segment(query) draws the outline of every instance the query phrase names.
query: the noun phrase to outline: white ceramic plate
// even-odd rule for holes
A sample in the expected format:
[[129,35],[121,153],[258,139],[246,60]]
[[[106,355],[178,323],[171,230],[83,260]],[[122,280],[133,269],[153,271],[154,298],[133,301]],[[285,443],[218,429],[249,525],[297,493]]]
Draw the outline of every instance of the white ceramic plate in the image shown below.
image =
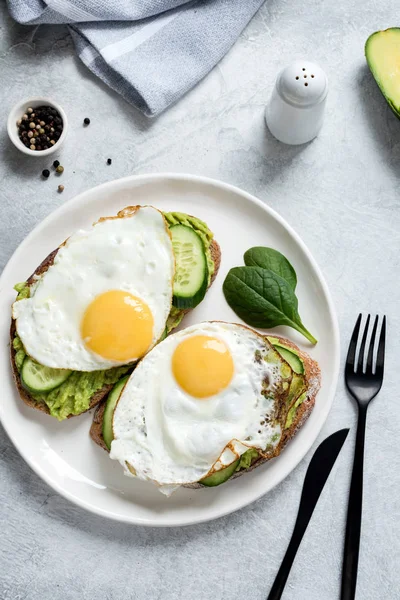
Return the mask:
[[[260,201],[239,189],[217,181],[191,176],[163,174],[127,178],[108,183],[88,191],[66,203],[44,220],[22,243],[7,265],[0,280],[0,312],[3,316],[1,335],[0,378],[2,382],[1,421],[11,439],[22,456],[35,472],[55,490],[78,505],[105,517],[136,524],[159,526],[177,526],[207,521],[235,511],[257,499],[283,480],[302,459],[315,441],[329,412],[336,386],[339,366],[339,340],[337,320],[328,289],[312,256],[300,239],[281,217]],[[15,297],[12,285],[26,279],[46,255],[77,229],[88,226],[99,217],[114,214],[123,207],[135,204],[150,204],[162,210],[187,212],[206,221],[222,248],[222,262],[218,277],[202,303],[184,321],[184,326],[206,320],[239,321],[223,298],[222,283],[228,270],[242,263],[243,252],[253,245],[267,245],[282,251],[295,267],[298,277],[299,311],[306,326],[320,341],[314,349],[293,330],[282,328],[273,330],[288,336],[308,351],[319,362],[322,372],[322,384],[313,413],[301,431],[278,458],[242,477],[219,487],[199,490],[180,489],[168,499],[149,483],[125,477],[119,464],[109,459],[106,452],[92,442],[89,436],[92,412],[61,423],[40,412],[27,407],[19,398],[11,376],[9,360],[9,322],[10,306]]]

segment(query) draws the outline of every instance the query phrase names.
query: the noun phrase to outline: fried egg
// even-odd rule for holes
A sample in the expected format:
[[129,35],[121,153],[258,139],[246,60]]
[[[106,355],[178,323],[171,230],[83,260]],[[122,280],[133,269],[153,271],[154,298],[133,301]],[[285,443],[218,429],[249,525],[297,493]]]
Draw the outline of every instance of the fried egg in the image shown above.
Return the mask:
[[280,362],[265,359],[268,353],[274,352],[266,340],[258,333],[241,325],[217,322],[210,322],[192,326],[168,337],[154,348],[138,365],[125,386],[113,415],[113,438],[110,457],[119,461],[127,474],[134,474],[141,479],[153,481],[167,495],[181,485],[197,482],[211,473],[232,463],[250,448],[257,448],[262,452],[277,445],[281,436],[281,426],[276,416],[277,412],[275,391],[281,386]]
[[170,234],[162,213],[153,207],[131,207],[120,212],[117,217],[102,219],[87,230],[78,231],[59,248],[52,266],[30,287],[30,297],[14,302],[13,317],[16,321],[16,329],[28,355],[44,366],[81,371],[95,371],[136,361],[152,348],[162,336],[171,307],[175,264]]

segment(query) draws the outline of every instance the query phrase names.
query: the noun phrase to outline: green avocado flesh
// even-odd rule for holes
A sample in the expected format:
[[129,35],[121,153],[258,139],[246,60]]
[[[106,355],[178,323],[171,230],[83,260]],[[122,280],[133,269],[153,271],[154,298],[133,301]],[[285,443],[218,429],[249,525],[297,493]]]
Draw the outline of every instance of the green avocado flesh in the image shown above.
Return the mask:
[[229,479],[233,475],[240,463],[240,459],[238,459],[225,468],[215,472],[211,475],[201,480],[202,484],[208,487],[212,487],[217,486],[223,483]]
[[367,62],[373,76],[390,107],[397,117],[400,118],[400,28],[390,28],[390,29],[374,32],[368,39],[365,46],[365,54]]
[[284,360],[286,360],[296,374],[304,374],[304,365],[302,361],[295,351],[279,344],[274,344],[275,349],[277,350]]
[[[133,365],[129,365],[100,371],[86,372],[73,371],[66,381],[56,388],[47,393],[30,393],[31,397],[39,403],[45,403],[49,409],[50,415],[61,421],[71,415],[78,415],[87,410],[94,394],[106,385],[114,385],[124,375],[133,371]],[[203,241],[205,250],[210,279],[214,271],[214,264],[211,257],[210,247],[213,235],[204,222],[183,213],[173,212],[163,214],[169,226],[182,224],[193,228]],[[185,311],[172,306],[166,325],[166,334],[179,325],[184,316]],[[16,366],[19,372],[26,357],[26,353],[19,337],[16,333],[13,342]],[[17,300],[28,298],[30,294],[30,289],[27,282],[16,284],[15,289],[18,293]]]

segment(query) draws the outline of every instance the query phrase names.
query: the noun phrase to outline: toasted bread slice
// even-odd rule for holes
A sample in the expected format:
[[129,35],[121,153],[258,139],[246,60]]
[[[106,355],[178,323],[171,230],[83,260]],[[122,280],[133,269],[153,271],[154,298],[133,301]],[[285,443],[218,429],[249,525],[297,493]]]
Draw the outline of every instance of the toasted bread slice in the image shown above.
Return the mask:
[[[21,399],[29,406],[46,413],[50,414],[49,407],[43,402],[39,402],[23,387],[19,373],[16,365],[15,358],[16,352],[13,347],[13,341],[16,331],[15,319],[11,319],[10,336],[10,353],[12,373]],[[59,249],[65,242],[59,246],[60,247],[52,251],[41,263],[27,281],[28,285],[32,285],[38,277],[44,274],[54,262],[55,257]],[[217,241],[213,239],[210,246],[210,251],[211,257],[214,263],[214,271],[210,281],[209,288],[217,276],[221,260],[221,252],[220,247]],[[107,395],[113,386],[112,384],[104,386],[93,394],[87,411],[93,408],[101,402]],[[123,214],[131,213],[136,207],[128,207],[122,210],[115,218]],[[192,309],[185,309],[185,314],[189,313]],[[80,415],[70,415],[66,418],[69,418]]]
[[[294,343],[289,340],[274,334],[273,337],[281,341],[286,347],[290,347],[296,351],[303,362],[305,371],[305,376],[307,388],[307,397],[297,409],[295,416],[290,426],[285,430],[281,440],[273,455],[268,458],[259,457],[248,469],[243,469],[235,473],[230,479],[236,478],[247,472],[251,471],[269,460],[279,455],[287,444],[296,434],[307,420],[311,413],[315,404],[317,394],[320,388],[321,376],[319,365],[306,353],[300,350]],[[96,409],[90,431],[90,435],[94,442],[108,452],[108,449],[104,441],[102,432],[104,411],[107,402],[103,401]],[[205,488],[201,483],[193,483],[182,486],[192,489]]]

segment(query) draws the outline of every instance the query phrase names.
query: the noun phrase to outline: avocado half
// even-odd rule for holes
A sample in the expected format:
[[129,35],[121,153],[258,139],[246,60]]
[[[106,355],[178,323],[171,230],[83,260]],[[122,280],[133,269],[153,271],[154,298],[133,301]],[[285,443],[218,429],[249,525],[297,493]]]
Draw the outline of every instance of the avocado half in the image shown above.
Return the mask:
[[378,85],[382,93],[395,115],[400,119],[400,28],[389,28],[389,29],[373,33],[367,40],[365,46],[365,54],[367,62],[372,74]]

